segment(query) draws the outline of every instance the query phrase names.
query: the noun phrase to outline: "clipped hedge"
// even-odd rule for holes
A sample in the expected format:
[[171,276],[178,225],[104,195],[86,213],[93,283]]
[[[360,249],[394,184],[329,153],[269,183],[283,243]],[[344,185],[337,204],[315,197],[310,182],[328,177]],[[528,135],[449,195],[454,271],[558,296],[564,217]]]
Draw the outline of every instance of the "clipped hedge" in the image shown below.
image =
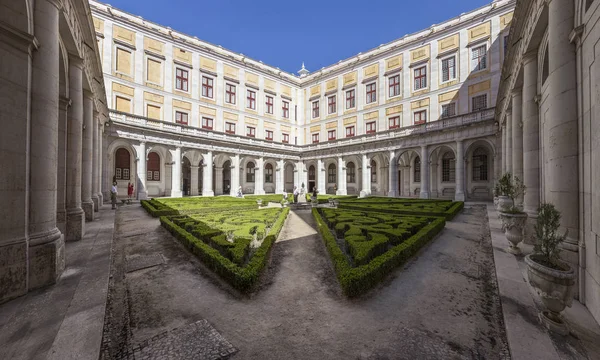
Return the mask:
[[445,220],[441,217],[435,218],[428,224],[421,228],[418,232],[381,255],[376,257],[366,264],[363,264],[353,268],[345,255],[338,245],[335,238],[324,220],[321,216],[316,208],[312,208],[312,213],[317,223],[318,229],[323,239],[334,266],[337,277],[342,289],[347,296],[352,297],[360,295],[364,293],[379,283],[393,270],[404,263],[444,228],[445,224]]
[[217,249],[199,239],[185,228],[178,225],[168,217],[164,216],[160,217],[161,224],[209,268],[232,286],[240,291],[245,292],[251,291],[258,282],[261,272],[265,266],[268,259],[268,255],[283,226],[283,224],[289,212],[288,208],[283,209],[260,246],[246,265],[242,267],[221,254]]
[[155,199],[150,200],[141,200],[141,204],[144,209],[154,217],[167,216],[176,215],[180,212],[160,202]]
[[[340,202],[338,208],[350,210],[374,212],[401,215],[428,216],[443,217],[448,221],[452,220],[463,208],[465,203],[461,202],[449,202],[442,203],[437,207],[435,202],[426,202],[431,205],[423,205],[414,202],[410,203],[404,203],[386,204],[386,206],[382,206],[383,204],[360,202]],[[422,210],[419,206],[423,206]]]

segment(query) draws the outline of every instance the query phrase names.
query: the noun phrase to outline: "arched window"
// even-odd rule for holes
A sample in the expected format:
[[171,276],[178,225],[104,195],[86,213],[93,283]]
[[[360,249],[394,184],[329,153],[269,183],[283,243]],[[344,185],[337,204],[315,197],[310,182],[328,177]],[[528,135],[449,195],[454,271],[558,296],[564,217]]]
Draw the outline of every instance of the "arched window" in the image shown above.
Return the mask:
[[273,181],[273,168],[272,164],[268,163],[267,163],[265,167],[265,183],[272,183]]
[[377,165],[376,161],[372,159],[370,163],[371,169],[370,168],[371,176],[371,183],[377,183]]
[[487,152],[484,148],[478,147],[473,153],[473,181],[488,181],[488,156]]
[[155,152],[150,152],[148,156],[147,165],[147,180],[150,181],[160,181],[160,159],[159,155]]
[[128,150],[124,148],[120,148],[116,151],[115,158],[115,175],[116,179],[121,180],[130,180],[130,154]]
[[421,179],[421,164],[420,157],[417,156],[415,159],[414,164],[414,182],[416,183],[420,183]]
[[336,171],[336,167],[335,164],[330,164],[328,168],[328,183],[336,183],[337,181]]
[[353,162],[349,162],[346,167],[347,181],[349,183],[355,183],[356,179],[355,174],[355,165]]
[[448,151],[443,155],[442,160],[442,182],[455,182],[455,160],[454,156],[452,152]]
[[246,168],[246,182],[255,182],[255,164],[252,162],[248,162]]
[[309,179],[310,181],[314,181],[316,178],[315,167],[311,165],[309,168]]

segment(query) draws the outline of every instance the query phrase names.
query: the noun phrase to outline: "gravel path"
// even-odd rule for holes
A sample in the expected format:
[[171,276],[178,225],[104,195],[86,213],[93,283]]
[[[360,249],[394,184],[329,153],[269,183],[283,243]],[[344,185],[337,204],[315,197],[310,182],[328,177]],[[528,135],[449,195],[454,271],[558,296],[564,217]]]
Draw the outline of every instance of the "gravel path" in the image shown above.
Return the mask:
[[[127,301],[112,300],[117,305],[110,310],[118,312],[119,304],[129,307],[129,345],[135,345],[164,332],[205,319],[239,351],[232,358],[239,359],[499,359],[507,357],[506,344],[485,210],[481,207],[467,208],[406,266],[393,272],[385,282],[361,298],[349,300],[343,297],[310,211],[291,212],[271,255],[271,263],[263,278],[261,288],[250,296],[240,295],[208,271],[139,206],[120,208],[117,218],[116,248],[124,252],[125,257],[161,253],[165,260],[164,264],[128,273],[110,287],[122,290],[113,297],[123,296],[123,287],[127,289]],[[112,328],[108,323],[105,336],[110,336]],[[123,331],[123,326],[116,326],[114,331]]]

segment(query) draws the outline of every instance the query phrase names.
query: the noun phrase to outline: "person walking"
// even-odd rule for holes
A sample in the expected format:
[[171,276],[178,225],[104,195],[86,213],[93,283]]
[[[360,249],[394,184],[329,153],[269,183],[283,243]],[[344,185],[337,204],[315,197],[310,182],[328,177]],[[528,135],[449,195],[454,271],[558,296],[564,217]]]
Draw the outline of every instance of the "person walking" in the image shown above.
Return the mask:
[[131,204],[131,201],[133,197],[134,187],[132,183],[128,183],[128,204]]
[[299,192],[297,187],[295,185],[294,188],[293,195],[294,203],[297,203],[298,202],[298,198]]
[[117,182],[113,182],[113,184],[111,190],[111,199],[112,209],[116,209],[117,207]]

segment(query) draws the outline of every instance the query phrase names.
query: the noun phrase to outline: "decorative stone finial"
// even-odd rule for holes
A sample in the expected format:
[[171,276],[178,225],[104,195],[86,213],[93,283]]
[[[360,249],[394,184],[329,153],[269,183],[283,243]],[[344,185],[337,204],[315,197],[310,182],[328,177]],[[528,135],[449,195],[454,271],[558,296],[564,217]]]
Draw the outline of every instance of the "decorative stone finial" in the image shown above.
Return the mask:
[[309,73],[309,72],[305,67],[305,65],[303,61],[302,63],[302,67],[298,72],[301,78],[306,77]]

